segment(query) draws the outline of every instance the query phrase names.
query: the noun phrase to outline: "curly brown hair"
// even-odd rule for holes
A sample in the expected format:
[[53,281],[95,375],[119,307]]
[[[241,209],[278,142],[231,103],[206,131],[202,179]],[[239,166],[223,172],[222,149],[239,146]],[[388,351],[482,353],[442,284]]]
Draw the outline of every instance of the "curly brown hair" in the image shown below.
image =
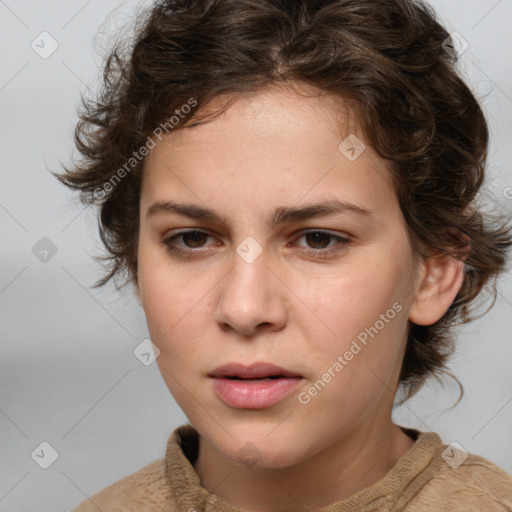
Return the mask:
[[256,91],[268,85],[294,83],[308,86],[349,103],[358,115],[366,139],[380,156],[393,162],[392,177],[399,203],[407,224],[409,237],[418,258],[444,252],[465,261],[465,275],[462,287],[443,317],[432,325],[422,326],[411,323],[399,381],[405,400],[418,391],[428,377],[446,372],[446,363],[454,348],[454,325],[471,321],[470,306],[490,280],[496,302],[496,277],[506,269],[507,252],[512,245],[512,228],[502,216],[485,213],[477,206],[477,195],[484,181],[489,133],[486,120],[475,96],[456,71],[457,54],[449,50],[450,35],[437,19],[433,9],[419,0],[158,0],[149,8],[138,13],[134,37],[120,38],[108,52],[99,93],[92,99],[83,98],[74,140],[82,159],[56,177],[67,186],[80,190],[83,203],[100,207],[100,235],[107,251],[106,274],[95,286],[123,276],[124,284],[137,280],[137,246],[143,151],[163,129],[182,129],[186,123],[201,122],[202,108],[218,96]]

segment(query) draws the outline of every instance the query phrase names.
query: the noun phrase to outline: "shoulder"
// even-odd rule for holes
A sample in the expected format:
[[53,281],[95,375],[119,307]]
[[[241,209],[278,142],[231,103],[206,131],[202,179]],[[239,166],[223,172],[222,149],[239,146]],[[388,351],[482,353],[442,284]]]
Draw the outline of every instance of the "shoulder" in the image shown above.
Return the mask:
[[160,511],[164,511],[168,502],[170,490],[166,482],[164,459],[159,459],[145,466],[136,472],[125,477],[86,499],[70,512],[101,512]]
[[450,445],[443,445],[438,451],[431,467],[428,478],[412,502],[421,506],[411,506],[410,510],[424,510],[420,507],[435,504],[435,509],[441,511],[460,512],[470,510],[476,512],[512,512],[512,476],[499,467],[483,457],[453,449]]

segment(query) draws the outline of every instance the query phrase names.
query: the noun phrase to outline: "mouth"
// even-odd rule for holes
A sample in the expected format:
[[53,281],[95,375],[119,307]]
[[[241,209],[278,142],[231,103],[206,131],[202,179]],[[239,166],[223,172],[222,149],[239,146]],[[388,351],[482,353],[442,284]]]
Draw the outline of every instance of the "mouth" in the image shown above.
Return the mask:
[[288,378],[281,375],[270,375],[272,376],[256,378],[249,379],[236,376],[226,376],[222,378],[224,378],[232,380],[255,381],[268,380],[272,380],[284,378]]
[[238,409],[262,409],[270,407],[280,402],[292,393],[303,379],[298,373],[278,367],[270,363],[255,363],[249,366],[245,366],[238,363],[229,363],[218,368],[208,376],[213,379],[213,390],[219,399],[230,407]]
[[222,365],[209,374],[210,377],[219,378],[225,378],[233,380],[253,380],[291,378],[302,378],[301,375],[293,371],[280,367],[268,362],[255,362],[248,366],[235,362]]

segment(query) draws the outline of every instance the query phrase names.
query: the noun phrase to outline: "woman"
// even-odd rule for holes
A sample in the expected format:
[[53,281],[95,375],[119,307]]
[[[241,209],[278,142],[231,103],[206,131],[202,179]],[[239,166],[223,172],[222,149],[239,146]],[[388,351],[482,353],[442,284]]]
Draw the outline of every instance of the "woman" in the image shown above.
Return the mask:
[[74,510],[245,510],[258,511],[341,510],[508,510],[512,505],[512,477],[485,458],[467,453],[459,444],[445,445],[437,434],[398,426],[390,417],[398,395],[403,402],[417,392],[428,377],[442,371],[451,352],[455,324],[470,320],[469,308],[490,278],[503,272],[512,242],[511,227],[501,218],[494,224],[473,203],[484,177],[488,138],[487,123],[475,97],[457,74],[454,41],[425,4],[407,0],[354,1],[201,0],[156,2],[142,19],[132,48],[114,48],[106,64],[103,88],[97,102],[86,103],[76,135],[83,161],[59,177],[63,183],[81,191],[84,200],[100,207],[102,236],[112,260],[101,285],[118,276],[133,284],[144,311],[162,378],[190,421],[170,434],[165,456],[89,498]]

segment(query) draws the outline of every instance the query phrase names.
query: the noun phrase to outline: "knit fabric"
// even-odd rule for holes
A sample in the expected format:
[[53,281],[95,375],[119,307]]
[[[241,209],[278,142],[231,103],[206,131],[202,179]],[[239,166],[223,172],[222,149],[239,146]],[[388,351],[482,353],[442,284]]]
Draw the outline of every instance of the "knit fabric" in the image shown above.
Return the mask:
[[[439,434],[401,427],[403,431],[415,440],[414,444],[382,479],[374,484],[341,501],[317,510],[317,512],[343,512],[347,511],[374,512],[426,512],[512,512],[512,476],[483,457],[464,453],[442,443]],[[175,429],[168,438],[165,458],[152,462],[136,472],[112,484],[84,501],[70,512],[147,512],[151,511],[166,512],[248,512],[230,504],[220,497],[207,491],[202,485],[193,465],[197,457],[199,442],[198,433],[189,423]]]

